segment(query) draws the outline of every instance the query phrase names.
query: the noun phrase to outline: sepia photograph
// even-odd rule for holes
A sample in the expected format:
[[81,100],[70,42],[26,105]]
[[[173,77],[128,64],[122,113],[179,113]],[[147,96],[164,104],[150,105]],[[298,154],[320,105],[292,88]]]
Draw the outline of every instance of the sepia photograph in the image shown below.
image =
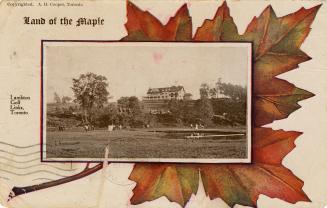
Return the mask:
[[251,163],[251,155],[251,43],[226,42],[222,43],[180,42],[125,42],[103,41],[42,41],[42,111],[41,121],[42,161],[85,161],[150,162],[224,163]]

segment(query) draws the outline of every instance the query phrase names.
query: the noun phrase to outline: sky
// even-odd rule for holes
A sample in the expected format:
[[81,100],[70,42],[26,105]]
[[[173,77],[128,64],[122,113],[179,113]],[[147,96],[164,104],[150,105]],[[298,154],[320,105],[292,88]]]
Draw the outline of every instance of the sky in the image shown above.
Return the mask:
[[133,43],[129,44],[115,43],[75,43],[63,44],[52,44],[46,45],[44,49],[45,57],[44,63],[45,85],[47,102],[53,102],[55,92],[60,96],[69,96],[73,98],[73,93],[71,89],[72,83],[72,78],[78,78],[80,74],[91,72],[107,77],[109,85],[108,90],[112,98],[108,100],[113,102],[123,96],[136,96],[141,99],[146,93],[149,88],[162,87],[168,87],[174,85],[180,85],[184,86],[186,92],[191,93],[194,99],[199,98],[199,88],[202,83],[207,83],[213,85],[220,76],[223,82],[228,82],[245,86],[247,85],[248,64],[249,60],[248,53],[248,47],[241,47],[234,44],[225,45],[221,44],[212,44],[208,43],[204,44],[196,43],[192,44],[156,43]]

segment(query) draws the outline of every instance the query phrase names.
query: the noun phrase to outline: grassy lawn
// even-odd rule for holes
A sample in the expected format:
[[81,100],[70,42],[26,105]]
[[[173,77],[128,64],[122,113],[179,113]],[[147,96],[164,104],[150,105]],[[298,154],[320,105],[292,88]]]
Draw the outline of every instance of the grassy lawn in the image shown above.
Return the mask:
[[[141,129],[119,130],[110,132],[105,130],[98,130],[86,132],[79,130],[68,130],[63,132],[53,131],[48,131],[46,143],[47,149],[47,158],[104,158],[105,147],[109,145],[109,157],[114,158],[246,158],[247,146],[246,136],[196,138],[188,139],[184,136],[190,135],[191,129],[167,129]],[[228,132],[232,133],[237,132],[244,132],[244,130],[231,131],[230,129],[205,129],[201,130],[210,134],[220,134]]]

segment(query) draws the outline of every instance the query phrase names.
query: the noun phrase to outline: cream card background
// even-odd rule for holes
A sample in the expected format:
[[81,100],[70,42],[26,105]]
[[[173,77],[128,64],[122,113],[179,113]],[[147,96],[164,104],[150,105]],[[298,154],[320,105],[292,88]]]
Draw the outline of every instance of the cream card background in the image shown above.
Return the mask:
[[[98,1],[83,1],[84,7],[59,8],[55,7],[7,7],[7,1],[2,1],[0,7],[0,141],[21,146],[39,144],[40,88],[40,39],[72,39],[117,40],[126,35],[124,24],[126,20],[126,14],[125,1]],[[300,65],[299,69],[290,72],[279,76],[295,84],[299,87],[315,93],[315,97],[301,102],[302,108],[294,113],[287,119],[275,122],[268,126],[276,129],[293,130],[305,132],[296,141],[297,147],[284,159],[283,164],[290,169],[305,182],[304,190],[311,199],[313,203],[299,203],[292,205],[277,199],[271,199],[265,196],[260,196],[257,206],[268,208],[323,208],[327,203],[327,78],[327,7],[323,5],[313,23],[311,32],[301,48],[314,59]],[[13,163],[7,160],[27,161],[35,158],[39,155],[19,157],[9,154],[6,158],[0,158],[0,175],[9,179],[0,179],[0,203],[8,207],[24,208],[29,207],[37,208],[52,207],[60,208],[69,207],[111,207],[118,208],[122,207],[167,208],[180,207],[175,203],[171,203],[164,197],[154,201],[135,206],[130,205],[129,201],[135,183],[127,179],[133,164],[115,164],[86,178],[56,187],[21,196],[8,203],[6,201],[9,192],[13,186],[22,186],[38,183],[42,181],[33,179],[50,177],[44,170],[56,171],[59,175],[51,175],[52,179],[59,178],[63,175],[69,175],[79,172],[85,166],[76,164],[53,164],[53,167],[42,165],[33,170],[37,172],[26,176],[17,174],[12,167]],[[253,17],[258,15],[271,3],[278,17],[294,12],[303,6],[307,8],[322,3],[317,1],[255,1],[245,0],[243,1],[227,1],[234,19],[241,34]],[[68,17],[72,18],[87,17],[101,17],[105,19],[105,25],[101,27],[93,27],[37,26],[23,25],[23,16],[50,18],[55,17]],[[170,18],[185,1],[169,1],[139,0],[134,2],[142,9],[148,10],[164,23]],[[221,1],[195,1],[188,1],[188,5],[193,21],[193,31],[202,24],[204,19],[213,17]],[[29,116],[11,116],[9,109],[9,94],[30,96],[31,100],[24,103],[24,107],[29,111]],[[218,199],[212,201],[207,198],[201,185],[196,196],[192,197],[186,207],[228,207],[224,202]],[[16,154],[25,154],[40,150],[37,146],[27,150],[12,147],[0,146],[7,151]],[[18,172],[26,174],[27,170],[22,170]],[[70,171],[58,171],[59,168]],[[22,163],[25,167],[29,163]]]

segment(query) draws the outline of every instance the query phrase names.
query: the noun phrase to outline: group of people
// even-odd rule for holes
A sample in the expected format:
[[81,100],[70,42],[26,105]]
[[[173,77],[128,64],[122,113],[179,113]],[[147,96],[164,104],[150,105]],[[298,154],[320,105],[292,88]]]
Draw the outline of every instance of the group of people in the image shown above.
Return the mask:
[[120,123],[120,125],[116,125],[112,124],[113,125],[108,125],[108,131],[119,130],[123,129],[123,127]]
[[198,129],[205,128],[204,125],[200,124],[194,124],[196,125],[190,124],[191,129]]
[[[95,126],[91,124],[87,124],[83,123],[85,124],[80,124],[75,127],[82,127],[85,132],[92,131],[96,130],[95,129]],[[58,131],[65,131],[67,129],[65,125],[63,124],[58,125],[56,128]],[[68,129],[70,129],[69,127]]]
[[90,131],[94,131],[95,129],[94,125],[88,124],[84,125],[83,127],[85,131],[86,132]]
[[63,125],[59,125],[58,128],[59,131],[64,131],[65,130],[65,126]]
[[[122,126],[120,123],[119,125],[111,124],[112,125],[108,125],[108,131],[120,130],[125,129],[129,129],[132,127],[130,126]],[[146,128],[150,128],[150,124],[145,124],[141,127]]]

